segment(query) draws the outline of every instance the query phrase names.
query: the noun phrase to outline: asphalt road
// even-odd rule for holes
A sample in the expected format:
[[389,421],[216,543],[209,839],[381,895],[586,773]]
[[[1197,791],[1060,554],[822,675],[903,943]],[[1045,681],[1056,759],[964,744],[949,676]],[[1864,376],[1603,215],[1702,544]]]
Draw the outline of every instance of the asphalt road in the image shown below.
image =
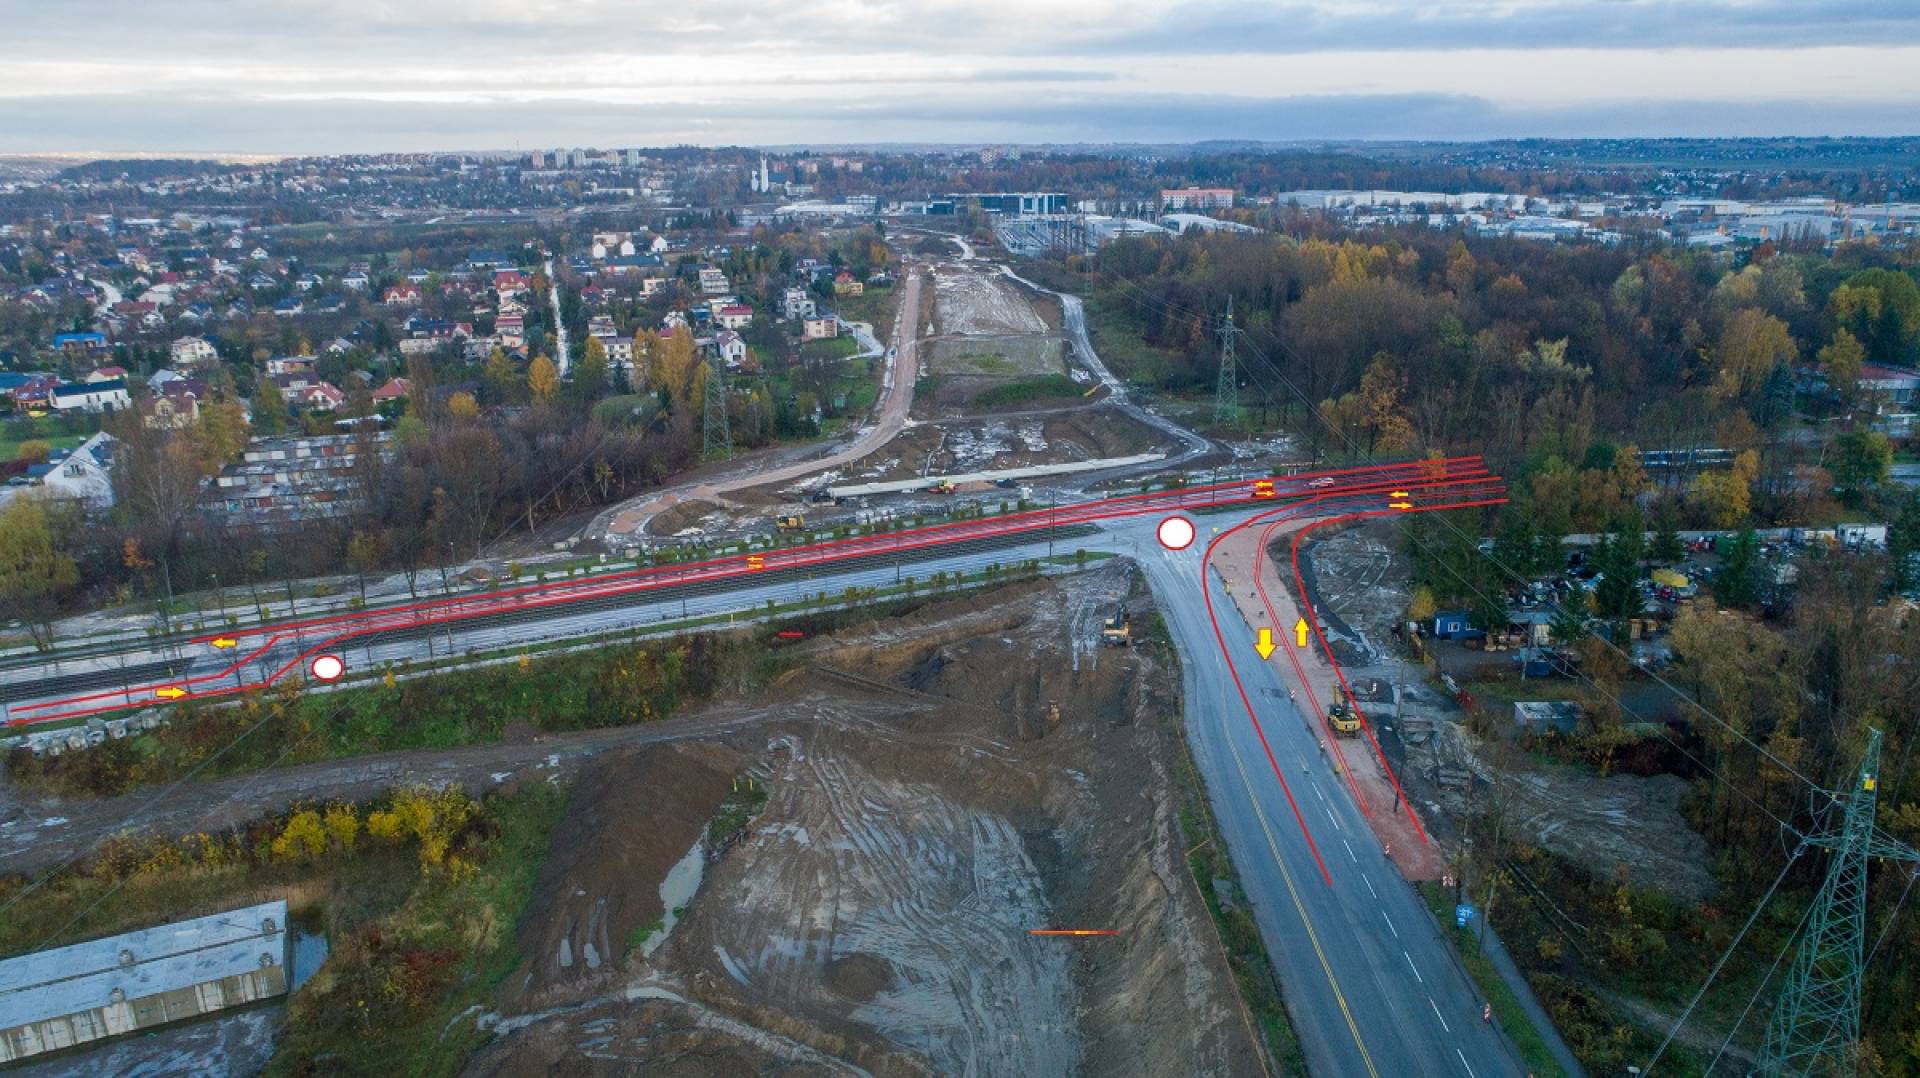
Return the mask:
[[1252,634],[1214,579],[1214,602],[1228,646],[1242,648],[1234,663],[1320,856],[1317,861],[1241,702],[1214,633],[1200,587],[1200,552],[1213,527],[1223,529],[1247,514],[1204,519],[1201,540],[1184,552],[1165,552],[1139,525],[1117,533],[1115,546],[1141,563],[1182,661],[1188,737],[1231,854],[1278,972],[1312,1073],[1319,1075],[1439,1075],[1484,1077],[1525,1073],[1502,1037],[1481,1019],[1482,999],[1465,976],[1417,895],[1388,862],[1344,785],[1320,756],[1317,737],[1289,701],[1276,664],[1261,662],[1251,646]]

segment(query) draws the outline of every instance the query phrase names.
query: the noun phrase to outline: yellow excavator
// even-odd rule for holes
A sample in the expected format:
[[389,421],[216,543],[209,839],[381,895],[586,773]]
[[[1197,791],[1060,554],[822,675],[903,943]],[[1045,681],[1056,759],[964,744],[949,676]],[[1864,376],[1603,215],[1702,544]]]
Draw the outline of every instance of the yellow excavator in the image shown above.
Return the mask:
[[1348,737],[1357,736],[1361,730],[1360,720],[1353,706],[1344,698],[1329,705],[1327,712],[1328,724],[1337,735]]
[[804,516],[795,514],[793,515],[783,515],[776,518],[776,530],[781,533],[788,533],[801,531],[805,526]]
[[1105,622],[1102,629],[1102,645],[1108,647],[1129,647],[1131,642],[1130,619],[1126,610],[1121,609]]

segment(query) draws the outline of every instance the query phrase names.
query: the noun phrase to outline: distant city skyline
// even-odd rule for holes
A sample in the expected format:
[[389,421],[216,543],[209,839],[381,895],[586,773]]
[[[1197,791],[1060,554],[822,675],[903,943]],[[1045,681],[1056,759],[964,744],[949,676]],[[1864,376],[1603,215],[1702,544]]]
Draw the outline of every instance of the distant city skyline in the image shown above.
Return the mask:
[[1210,139],[1305,140],[1920,134],[1920,5],[1906,0],[1467,0],[1437,13],[1415,0],[1309,0],[1256,6],[1203,0],[939,0],[908,4],[844,0],[786,8],[728,0],[668,9],[602,0],[283,0],[273,3],[184,0],[159,6],[112,0],[50,4],[0,0],[11,38],[10,77],[0,88],[0,152],[334,153],[607,145],[935,142],[1186,142]]

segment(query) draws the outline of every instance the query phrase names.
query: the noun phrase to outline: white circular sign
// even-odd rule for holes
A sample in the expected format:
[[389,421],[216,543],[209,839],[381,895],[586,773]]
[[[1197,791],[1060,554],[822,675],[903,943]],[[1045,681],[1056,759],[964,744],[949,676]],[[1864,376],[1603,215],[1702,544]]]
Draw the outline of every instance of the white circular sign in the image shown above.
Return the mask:
[[313,676],[317,679],[323,681],[331,681],[340,678],[344,671],[344,662],[336,655],[321,655],[313,660],[310,669]]
[[1176,516],[1163,519],[1157,527],[1157,539],[1166,548],[1174,551],[1185,549],[1195,541],[1196,531],[1194,524],[1186,518]]

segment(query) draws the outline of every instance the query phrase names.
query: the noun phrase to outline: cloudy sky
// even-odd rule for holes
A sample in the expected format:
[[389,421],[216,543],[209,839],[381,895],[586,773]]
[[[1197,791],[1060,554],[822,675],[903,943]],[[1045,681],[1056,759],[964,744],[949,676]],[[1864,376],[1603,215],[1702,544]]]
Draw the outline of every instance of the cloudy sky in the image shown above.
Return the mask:
[[809,0],[21,0],[0,0],[8,63],[0,87],[0,152],[95,151],[287,153],[681,143],[1179,141],[1219,138],[1291,139],[1920,133],[1920,0]]

